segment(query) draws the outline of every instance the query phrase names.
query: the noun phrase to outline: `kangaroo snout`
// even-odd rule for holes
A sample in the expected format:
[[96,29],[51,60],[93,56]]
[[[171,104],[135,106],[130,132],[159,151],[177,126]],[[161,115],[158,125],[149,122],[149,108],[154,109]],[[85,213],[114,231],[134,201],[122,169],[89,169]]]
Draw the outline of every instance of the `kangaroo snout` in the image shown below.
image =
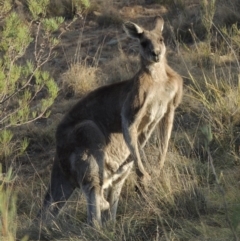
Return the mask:
[[159,50],[154,50],[156,51],[152,51],[152,54],[154,62],[159,62],[160,60],[161,51]]

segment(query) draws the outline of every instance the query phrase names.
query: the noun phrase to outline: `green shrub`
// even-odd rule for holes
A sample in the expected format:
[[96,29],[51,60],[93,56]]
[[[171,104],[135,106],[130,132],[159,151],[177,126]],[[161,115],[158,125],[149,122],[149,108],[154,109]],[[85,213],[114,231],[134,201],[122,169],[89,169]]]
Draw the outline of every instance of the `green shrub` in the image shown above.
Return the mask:
[[[12,5],[12,1],[0,1],[0,17],[5,17],[0,35],[0,135],[0,164],[1,168],[0,173],[0,239],[12,241],[16,239],[16,196],[13,190],[13,180],[15,176],[13,170],[15,158],[22,153],[27,147],[28,143],[26,139],[18,140],[14,137],[13,132],[14,128],[34,121],[40,118],[45,118],[49,116],[49,108],[53,103],[58,93],[58,88],[56,83],[49,73],[41,68],[50,60],[53,55],[53,49],[58,43],[58,39],[53,37],[52,33],[57,30],[64,19],[62,18],[46,18],[48,4],[50,0],[43,0],[39,1],[29,0],[28,3],[31,14],[31,20],[28,21],[17,14]],[[31,46],[35,46],[33,52],[28,54],[28,60],[25,55]],[[33,29],[37,31],[33,35]],[[31,44],[35,41],[35,45]]]
[[[3,30],[0,36],[0,53],[1,57],[0,64],[0,147],[0,159],[4,166],[9,166],[6,161],[11,155],[11,159],[26,148],[28,142],[14,141],[11,132],[12,128],[34,121],[40,118],[48,117],[50,113],[48,108],[53,104],[58,92],[58,88],[55,82],[48,72],[42,70],[43,65],[49,61],[53,54],[53,49],[58,43],[58,38],[52,37],[51,33],[57,30],[59,26],[63,21],[63,18],[39,18],[40,12],[42,17],[46,16],[47,6],[50,0],[43,0],[39,1],[29,0],[28,3],[32,16],[32,20],[38,21],[37,25],[34,21],[28,22],[19,17],[17,13],[12,11],[6,15]],[[22,58],[35,37],[34,56],[29,59]],[[10,1],[4,1],[4,7],[1,11],[2,16],[9,10]],[[37,29],[35,36],[31,33],[33,28]],[[21,148],[18,147],[21,143]]]

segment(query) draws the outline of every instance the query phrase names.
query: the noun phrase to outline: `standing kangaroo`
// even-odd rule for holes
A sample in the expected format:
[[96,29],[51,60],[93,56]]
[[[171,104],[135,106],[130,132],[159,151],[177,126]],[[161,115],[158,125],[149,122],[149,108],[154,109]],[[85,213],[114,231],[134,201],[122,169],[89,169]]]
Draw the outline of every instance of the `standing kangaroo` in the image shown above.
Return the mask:
[[[160,16],[155,19],[155,27],[150,32],[131,22],[124,23],[123,27],[128,36],[138,40],[141,58],[141,70],[131,79],[99,88],[93,91],[80,100],[68,113],[59,124],[56,133],[56,154],[52,170],[50,185],[45,197],[42,209],[39,214],[45,218],[48,212],[55,216],[76,188],[82,188],[87,200],[88,224],[93,225],[102,225],[102,220],[115,219],[119,197],[122,187],[132,168],[134,162],[139,181],[143,184],[151,178],[145,170],[141,161],[140,152],[145,145],[155,127],[159,124],[160,132],[160,167],[163,167],[172,128],[175,108],[180,104],[182,93],[182,78],[167,65],[165,57],[166,49],[163,40],[162,33],[164,21]],[[104,196],[104,190],[108,192],[105,200]]]

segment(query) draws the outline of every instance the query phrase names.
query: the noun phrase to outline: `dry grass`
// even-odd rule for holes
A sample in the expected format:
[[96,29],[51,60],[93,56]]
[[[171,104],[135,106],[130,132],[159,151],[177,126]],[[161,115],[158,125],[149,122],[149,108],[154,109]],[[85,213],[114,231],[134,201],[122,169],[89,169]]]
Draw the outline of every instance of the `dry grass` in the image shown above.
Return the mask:
[[70,66],[69,70],[65,73],[63,74],[62,79],[62,88],[63,92],[66,97],[77,96],[81,96],[98,87],[102,84],[102,80],[103,74],[101,74],[101,70],[98,69],[100,68],[94,67],[89,67],[80,63],[78,63]]
[[98,13],[97,16],[97,22],[99,26],[106,28],[110,26],[114,26],[119,27],[123,22],[122,18],[119,13],[119,11],[111,7],[106,5],[102,13]]
[[137,56],[126,55],[122,50],[117,53],[118,57],[113,59],[106,63],[106,64],[103,68],[104,73],[108,73],[107,76],[107,83],[112,83],[121,81],[126,80],[132,78],[134,74],[138,71],[138,70],[140,66],[139,59]]

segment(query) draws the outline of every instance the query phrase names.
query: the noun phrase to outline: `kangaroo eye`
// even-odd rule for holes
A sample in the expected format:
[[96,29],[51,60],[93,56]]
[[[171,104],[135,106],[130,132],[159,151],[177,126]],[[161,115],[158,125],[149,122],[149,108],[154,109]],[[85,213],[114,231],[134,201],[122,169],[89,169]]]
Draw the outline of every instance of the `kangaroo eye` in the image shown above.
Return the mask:
[[162,36],[159,40],[160,43],[162,43],[164,39]]

